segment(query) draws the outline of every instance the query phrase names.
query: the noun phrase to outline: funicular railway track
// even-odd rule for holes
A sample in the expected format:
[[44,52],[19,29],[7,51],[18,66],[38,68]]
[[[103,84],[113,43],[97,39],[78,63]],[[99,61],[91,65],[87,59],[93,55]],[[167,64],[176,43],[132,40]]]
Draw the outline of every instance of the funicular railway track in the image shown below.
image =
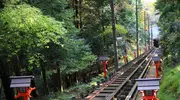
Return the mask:
[[134,93],[135,85],[135,79],[142,77],[145,73],[151,61],[151,55],[157,50],[152,50],[146,54],[142,55],[137,59],[131,62],[125,67],[122,68],[117,74],[114,79],[108,86],[104,88],[94,96],[86,100],[112,100],[113,98],[117,98],[117,100],[129,100]]

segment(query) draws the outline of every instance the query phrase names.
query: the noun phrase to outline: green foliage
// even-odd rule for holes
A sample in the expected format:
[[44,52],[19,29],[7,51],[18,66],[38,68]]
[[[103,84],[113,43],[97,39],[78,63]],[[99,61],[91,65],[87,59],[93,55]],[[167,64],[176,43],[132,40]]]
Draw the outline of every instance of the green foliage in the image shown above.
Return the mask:
[[22,0],[25,2],[40,9],[41,9],[41,10],[43,13],[44,14],[52,17],[61,22],[64,22],[63,26],[67,29],[68,30],[66,30],[68,34],[72,35],[80,33],[78,32],[80,31],[76,28],[75,27],[74,22],[73,24],[74,18],[73,20],[74,16],[74,12],[72,8],[71,10],[69,7],[70,6],[69,4],[69,0],[43,0],[44,1],[40,0],[36,0],[34,1],[32,0]]
[[66,92],[61,93],[57,93],[50,95],[49,95],[47,100],[72,100],[72,97],[74,97],[80,100],[81,96],[85,96],[85,95],[89,94],[89,93],[92,89],[92,87],[88,84],[76,84],[76,85],[66,90],[64,91]]
[[[100,3],[100,1],[94,0],[88,1],[90,0],[83,0],[82,5],[81,5],[83,9],[80,10],[81,14],[81,17],[83,25],[81,29],[81,36],[85,38],[88,44],[89,43],[91,45],[92,51],[94,54],[99,55],[106,55],[113,56],[112,46],[113,42],[112,35],[112,29],[111,21],[112,23],[111,14],[111,10],[109,5],[107,1],[106,0]],[[117,36],[120,36],[125,35],[122,37],[126,38],[125,41],[129,43],[135,43],[136,29],[136,25],[135,6],[135,0],[131,1],[127,1],[117,0],[115,1],[116,13],[115,11],[116,22],[116,32]],[[139,30],[142,30],[143,25],[142,24],[143,20],[139,20],[139,26],[140,26]],[[141,37],[143,41],[144,41],[146,37],[144,36],[145,37]],[[141,2],[139,6],[142,6]],[[141,34],[144,31],[140,31]],[[141,14],[138,15],[141,16]],[[138,18],[141,19],[141,18],[142,17]],[[142,44],[144,43],[142,42],[141,42]]]
[[[12,49],[12,55],[16,55],[19,51],[24,50],[30,55],[28,55],[29,59],[29,63],[32,64],[36,62],[38,65],[38,63],[37,59],[42,58],[40,59],[44,59],[44,62],[51,62],[65,59],[64,64],[64,66],[68,67],[75,71],[71,71],[70,69],[65,69],[68,71],[64,73],[70,73],[72,72],[81,70],[86,68],[90,62],[94,61],[95,57],[95,56],[91,55],[90,50],[88,45],[84,45],[84,41],[83,40],[79,40],[71,37],[65,37],[66,30],[64,27],[62,22],[57,21],[51,17],[45,16],[43,14],[39,9],[26,4],[21,4],[23,5],[7,5],[2,11],[0,15],[1,21],[2,21],[1,26],[1,38],[0,40],[3,44],[0,45],[2,49],[8,49],[6,50]],[[71,33],[70,31],[67,32]]]
[[[117,24],[116,25],[116,34],[119,35],[123,34],[127,34],[128,31],[126,30],[124,26]],[[103,31],[103,35],[112,35],[112,26],[107,26],[104,32]]]
[[99,0],[101,1],[94,0],[88,1],[90,0],[83,0],[81,6],[83,9],[80,10],[81,14],[80,13],[81,17],[82,25],[81,32],[80,36],[84,38],[85,38],[86,42],[91,45],[92,51],[94,54],[98,55],[102,54],[104,46],[103,41],[103,37],[101,36],[101,32],[102,34],[105,28],[104,27],[104,26],[108,26],[110,22],[110,8],[106,0]]
[[[178,0],[170,1],[158,0],[156,4],[156,8],[160,11],[161,16],[160,17],[159,25],[161,29],[161,34],[160,32],[161,40],[161,44],[163,49],[164,47],[163,53],[164,51],[164,56],[169,57],[167,58],[171,59],[173,65],[178,63],[179,62],[175,60],[178,59],[179,59],[180,55],[179,49],[180,51],[179,45],[180,41],[179,43],[180,36],[179,38],[180,33],[179,28],[180,30],[180,21],[179,17],[180,15],[179,9],[180,11],[180,5]],[[172,56],[169,56],[170,55]]]
[[[54,67],[56,62],[60,62],[60,70],[62,75],[70,74],[81,71],[86,69],[96,60],[96,56],[92,54],[100,55],[109,53],[111,57],[113,54],[112,43],[113,45],[111,30],[111,11],[108,0],[82,0],[80,7],[76,10],[76,6],[72,0],[3,0],[3,4],[0,4],[4,6],[0,11],[0,53],[0,60],[4,60],[1,62],[7,62],[8,69],[12,69],[12,73],[16,73],[16,69],[17,70],[28,72],[33,70],[37,67],[47,70],[47,75],[43,78],[50,78],[49,76],[56,72],[56,69]],[[135,14],[133,9],[135,0],[131,3],[127,2],[128,1],[117,0],[116,5],[118,9],[116,16],[117,23],[116,27],[118,36],[124,35],[124,41],[131,43],[135,32]],[[68,90],[74,92],[87,93],[87,91],[90,87],[90,85],[83,85],[81,86],[76,86],[72,89]],[[53,94],[51,98],[56,98],[64,100],[70,99],[74,94],[70,95],[62,94]],[[37,84],[42,93],[47,90],[43,87],[43,80],[38,80],[39,84]],[[77,21],[81,21],[81,29],[75,28],[74,21],[76,24]],[[102,76],[99,76],[96,81],[98,80],[102,80]],[[80,37],[86,38],[82,40]]]
[[1,21],[0,25],[1,29],[0,31],[1,38],[0,40],[2,44],[0,45],[1,49],[1,51],[6,50],[7,55],[10,57],[14,55],[19,55],[20,52],[30,58],[29,60],[32,58],[40,56],[43,57],[40,51],[45,48],[49,48],[48,43],[53,43],[58,45],[60,46],[63,44],[58,40],[63,37],[63,33],[64,35],[66,31],[64,27],[63,29],[62,22],[57,21],[50,17],[42,15],[42,12],[38,9],[26,4],[21,4],[23,5],[8,5],[1,11],[0,16]]
[[[39,42],[40,42],[38,46],[42,45],[40,43],[46,44],[51,41],[57,43],[58,40],[61,36],[61,34],[64,34],[65,30],[62,26],[62,23],[56,21],[52,18],[45,16],[42,15],[41,11],[36,8],[30,7],[29,5],[23,4],[24,5],[20,5],[16,6],[10,5],[4,8],[1,13],[0,16],[2,22],[3,22],[1,27],[4,28],[8,29],[9,30],[4,30],[2,33],[5,31],[7,31],[8,35],[12,36],[11,35],[24,38],[24,41],[20,41],[25,43],[26,44],[33,42],[31,36],[33,36],[37,38],[39,40],[35,40]],[[27,41],[28,41],[28,43],[24,42]],[[5,35],[0,35],[3,36]]]
[[[179,21],[180,11],[179,13],[180,7],[179,0],[166,1],[164,0],[158,0],[156,4],[156,8],[159,10],[161,15],[160,16],[159,25],[161,29],[161,34],[160,32],[161,40],[161,47],[163,48],[163,52],[165,60],[165,64],[163,65],[167,65],[163,68],[165,68],[164,77],[162,81],[162,86],[161,84],[160,90],[158,95],[160,99],[165,100],[179,100],[180,98],[180,79],[179,81],[180,73],[180,68],[179,63],[180,53],[179,51],[180,49],[179,44],[180,46],[179,38],[180,40],[179,34],[180,36],[180,30],[179,32],[180,26],[180,19]],[[171,68],[176,67],[173,69]]]
[[163,81],[162,79],[162,83],[160,87],[160,92],[159,90],[158,95],[159,99],[166,100],[179,100],[180,98],[180,79],[179,81],[180,73],[180,66],[178,66],[174,69],[172,69],[167,72],[164,76]]
[[[136,42],[136,16],[135,12],[136,14],[135,3],[136,5],[135,1],[137,0],[125,1],[120,0],[117,2],[122,2],[117,4],[121,4],[120,8],[118,9],[116,10],[118,10],[116,15],[117,19],[117,23],[125,27],[125,29],[129,32],[122,38],[125,38],[125,40],[128,44],[130,43],[132,45],[136,43],[135,40]],[[144,47],[145,42],[147,39],[147,35],[149,34],[145,33],[144,32],[144,22],[143,17],[144,17],[142,13],[143,13],[142,9],[142,5],[141,0],[138,0],[139,4],[138,2],[138,25],[139,29],[138,27],[139,38],[141,39],[139,43],[141,47]]]
[[89,94],[88,93],[91,88],[92,87],[88,84],[78,84],[74,86],[67,90],[77,95],[80,95],[81,93],[85,94]]
[[[74,26],[72,21],[67,19],[74,14],[68,9],[67,12],[70,11],[67,16],[61,15],[62,17],[52,15],[51,17],[46,15],[39,9],[34,6],[26,4],[22,2],[7,2],[5,8],[1,9],[0,16],[0,43],[1,41],[0,48],[0,55],[6,55],[8,58],[4,58],[1,56],[5,63],[6,61],[11,62],[6,66],[11,66],[13,63],[12,69],[18,69],[20,73],[22,71],[26,72],[30,72],[39,66],[43,69],[47,70],[47,76],[42,76],[45,78],[50,78],[49,76],[56,72],[54,68],[56,62],[59,62],[60,64],[62,74],[69,74],[83,70],[87,68],[95,60],[95,56],[91,52],[89,45],[85,45],[85,41],[77,37],[78,30]],[[39,89],[44,88],[41,81],[39,85]],[[15,62],[14,57],[17,57],[17,62]],[[12,74],[15,70],[12,70]],[[46,89],[44,91],[40,91],[43,93]],[[55,16],[56,18],[52,18]],[[23,62],[23,64],[20,63]]]
[[47,97],[45,100],[71,100],[73,99],[71,98],[75,96],[71,94],[60,93],[56,93],[58,94],[52,94],[48,96]]
[[65,58],[62,64],[63,68],[62,73],[71,73],[80,71],[88,67],[91,63],[95,61],[96,57],[95,56],[91,54],[91,51],[88,45],[84,45],[84,40],[82,39],[66,39],[65,42],[64,48],[65,47],[67,51],[67,58]]
[[[97,86],[97,82],[102,82],[104,79],[104,73],[100,74],[97,76],[91,79],[90,85],[91,84],[93,86]],[[107,77],[109,77],[108,74]]]
[[123,25],[123,27],[124,25],[130,34],[131,32],[132,36],[136,31],[136,19],[134,5],[131,5],[125,2],[124,8],[122,10],[121,8],[119,12],[117,12],[117,22]]

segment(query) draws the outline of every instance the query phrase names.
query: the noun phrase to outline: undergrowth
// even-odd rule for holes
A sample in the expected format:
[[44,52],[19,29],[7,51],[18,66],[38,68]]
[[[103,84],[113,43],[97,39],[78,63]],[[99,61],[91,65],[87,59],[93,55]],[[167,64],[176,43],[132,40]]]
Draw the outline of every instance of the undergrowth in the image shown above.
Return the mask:
[[166,66],[163,67],[165,67],[165,71],[163,76],[163,80],[162,78],[160,89],[158,93],[158,96],[160,100],[180,100],[180,65],[176,66],[175,68],[171,68]]
[[103,74],[100,74],[96,77],[91,79],[92,81],[88,84],[82,83],[84,84],[77,84],[73,86],[68,89],[64,90],[65,91],[61,93],[57,92],[58,93],[53,93],[47,96],[46,100],[72,100],[72,98],[77,98],[74,100],[80,100],[85,97],[93,91],[93,89],[97,88],[97,82],[103,83],[105,80],[103,77]]

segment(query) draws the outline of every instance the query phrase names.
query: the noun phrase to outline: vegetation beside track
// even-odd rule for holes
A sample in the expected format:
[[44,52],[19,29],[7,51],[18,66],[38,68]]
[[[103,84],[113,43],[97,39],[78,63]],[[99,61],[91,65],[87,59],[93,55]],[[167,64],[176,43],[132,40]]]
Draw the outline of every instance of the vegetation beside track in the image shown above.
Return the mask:
[[[101,84],[107,81],[107,80],[104,79],[103,74],[103,73],[99,74],[98,75],[98,76],[92,78],[90,82],[85,84],[84,83],[82,84],[76,84],[72,86],[68,89],[66,89],[62,92],[53,93],[53,92],[49,95],[42,99],[49,100],[72,100],[73,97],[77,99],[81,99],[85,97],[89,94],[93,92],[95,88],[96,89],[100,87],[96,86],[98,85],[97,83],[99,82]],[[132,47],[128,49],[128,60],[130,61],[134,59],[133,50],[135,49],[135,45],[132,45]],[[119,64],[119,66],[123,66],[124,64],[124,62],[123,57],[120,57]],[[110,76],[110,70],[107,74],[107,78],[111,77]],[[112,62],[110,65],[109,63],[110,68],[114,67],[113,66]],[[142,52],[144,52],[143,50]]]
[[163,70],[164,68],[163,77],[161,83],[160,89],[158,95],[159,99],[162,100],[180,100],[180,78],[179,80],[180,74],[180,64],[179,60],[180,56],[180,46],[179,48],[180,42],[179,43],[180,35],[180,20],[179,18],[180,14],[179,9],[180,11],[180,1],[178,0],[157,0],[156,7],[156,9],[158,9],[160,13],[159,25],[161,32],[160,34],[161,46],[163,53],[164,59]]
[[163,66],[165,70],[164,71],[163,76],[163,80],[162,78],[160,89],[158,93],[158,96],[160,100],[180,100],[180,78],[179,80],[180,74],[180,65],[178,65],[174,68],[169,67],[171,66]]

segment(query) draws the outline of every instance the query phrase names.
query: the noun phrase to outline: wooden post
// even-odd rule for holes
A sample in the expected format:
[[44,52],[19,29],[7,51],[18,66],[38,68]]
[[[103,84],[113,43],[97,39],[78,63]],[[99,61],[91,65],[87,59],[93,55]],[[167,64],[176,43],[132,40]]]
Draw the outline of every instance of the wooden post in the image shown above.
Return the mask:
[[136,39],[137,45],[136,43],[137,47],[137,56],[139,56],[139,34],[138,30],[139,32],[138,27],[138,0],[136,0]]
[[114,4],[113,0],[110,1],[111,8],[112,22],[112,28],[113,38],[114,52],[114,58],[115,64],[114,62],[115,67],[114,65],[114,71],[117,72],[118,70],[118,63],[117,50],[117,45],[116,32],[115,20],[114,9]]
[[156,68],[156,77],[157,79],[159,75],[159,71],[158,70],[160,66],[160,61],[159,61],[155,64]]
[[104,78],[106,78],[106,66],[108,61],[104,61],[102,62],[104,73]]
[[134,50],[134,58],[136,58],[136,52]]

